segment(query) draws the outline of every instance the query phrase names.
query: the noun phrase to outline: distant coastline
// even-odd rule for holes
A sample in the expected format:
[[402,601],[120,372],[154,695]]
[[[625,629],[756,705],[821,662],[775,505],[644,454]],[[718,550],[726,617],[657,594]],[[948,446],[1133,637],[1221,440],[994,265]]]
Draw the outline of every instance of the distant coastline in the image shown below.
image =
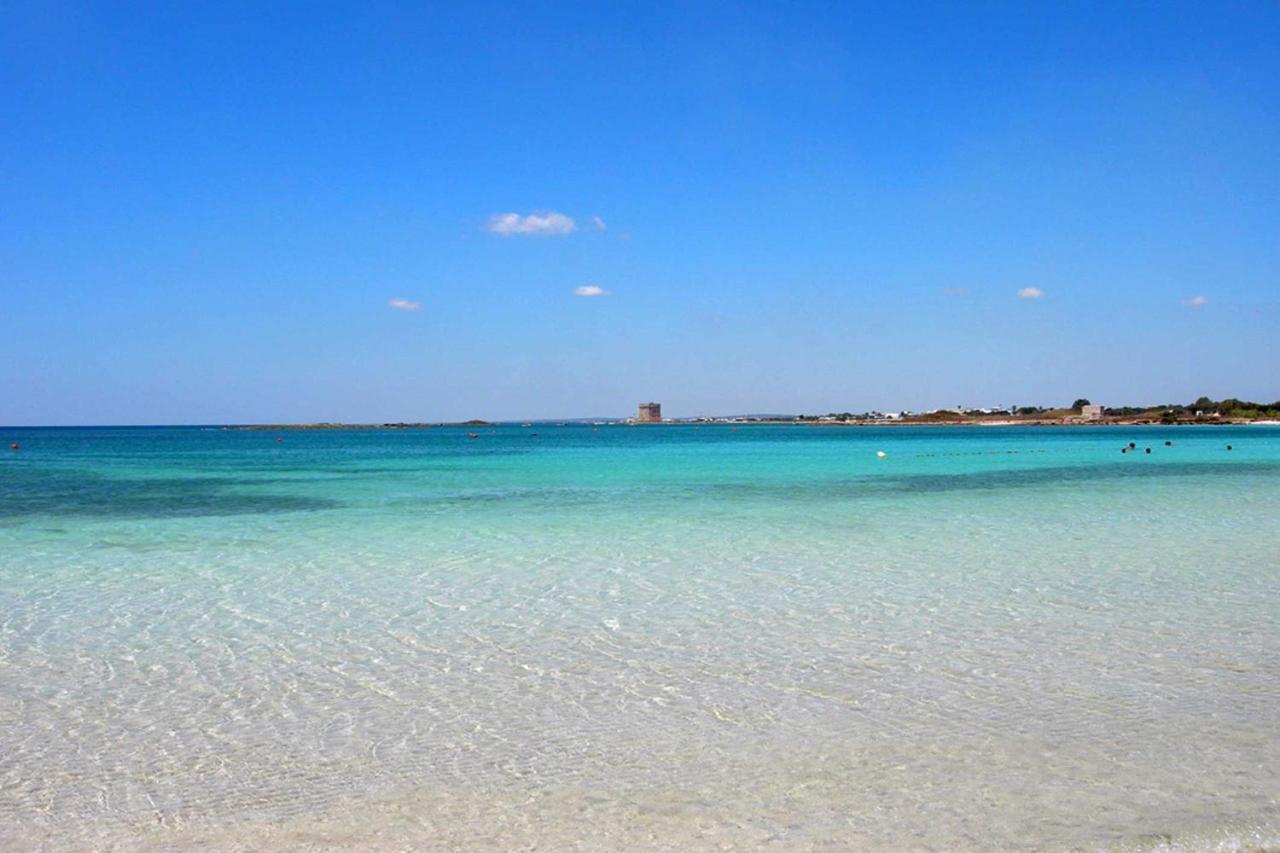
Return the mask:
[[310,430],[376,430],[506,426],[631,425],[728,425],[893,426],[1088,426],[1280,424],[1280,402],[1260,403],[1232,398],[1218,401],[1203,396],[1189,405],[1171,404],[1142,407],[1104,407],[1081,397],[1071,407],[1049,408],[1036,406],[972,409],[939,409],[922,413],[907,411],[887,413],[876,411],[859,413],[845,412],[820,415],[757,414],[661,418],[657,403],[642,404],[656,414],[651,418],[580,418],[528,421],[492,421],[477,419],[458,422],[308,423],[227,425],[222,429],[256,431]]
[[358,424],[354,423],[326,422],[282,424],[260,424],[226,425],[222,429],[234,431],[333,430],[378,430],[401,429],[421,429],[445,427],[476,427],[493,426],[497,424],[481,420],[470,420],[465,422],[443,423],[413,422],[395,422]]
[[[890,420],[819,420],[798,418],[707,418],[667,419],[661,422],[644,424],[632,424],[623,419],[593,422],[598,426],[753,426],[860,427],[982,426],[987,427],[1067,426],[1078,427],[1157,426],[1280,426],[1280,419],[1210,418],[1170,420],[1122,417],[1086,421],[1078,418],[957,418],[953,419],[905,418]],[[228,431],[348,431],[403,430],[523,426],[519,421],[469,421],[465,422],[401,423],[316,423],[228,425],[221,428]],[[524,421],[538,427],[559,426],[589,426],[592,422],[572,421]]]

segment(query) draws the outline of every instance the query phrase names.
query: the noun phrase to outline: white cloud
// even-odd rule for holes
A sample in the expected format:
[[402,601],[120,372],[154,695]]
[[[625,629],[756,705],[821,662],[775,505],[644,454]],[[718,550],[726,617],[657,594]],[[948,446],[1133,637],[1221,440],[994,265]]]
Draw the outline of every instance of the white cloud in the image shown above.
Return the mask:
[[609,295],[607,290],[595,285],[584,285],[577,287],[574,291],[575,295],[582,297],[596,297]]
[[557,212],[550,211],[545,213],[533,213],[523,216],[516,213],[498,213],[490,217],[487,228],[490,232],[504,236],[520,235],[533,236],[566,235],[577,229],[573,218]]
[[421,303],[401,298],[394,298],[388,301],[389,306],[396,309],[406,311],[417,311],[422,307]]
[[1208,304],[1208,298],[1202,295],[1198,295],[1189,299],[1183,300],[1183,304],[1189,307],[1198,308]]
[[1044,295],[1044,291],[1035,287],[1025,287],[1018,290],[1016,295],[1021,299],[1041,299]]
[[596,230],[605,230],[607,226],[603,219],[598,216],[591,216],[591,223]]

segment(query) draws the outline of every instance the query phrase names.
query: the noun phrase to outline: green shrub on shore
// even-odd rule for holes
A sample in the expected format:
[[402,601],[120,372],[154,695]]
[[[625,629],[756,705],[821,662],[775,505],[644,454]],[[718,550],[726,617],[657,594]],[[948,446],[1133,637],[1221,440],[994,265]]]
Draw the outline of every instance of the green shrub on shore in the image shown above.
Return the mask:
[[1233,398],[1229,398],[1219,401],[1215,401],[1210,398],[1203,396],[1187,407],[1193,414],[1198,411],[1204,414],[1216,414],[1223,417],[1251,419],[1262,418],[1280,418],[1280,401],[1269,403],[1261,403]]

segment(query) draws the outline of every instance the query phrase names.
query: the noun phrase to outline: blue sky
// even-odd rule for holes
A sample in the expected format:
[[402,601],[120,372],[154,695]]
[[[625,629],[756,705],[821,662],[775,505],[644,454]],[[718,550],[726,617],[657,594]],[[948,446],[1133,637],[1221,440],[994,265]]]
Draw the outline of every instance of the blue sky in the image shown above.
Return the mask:
[[1147,403],[1209,395],[1280,399],[1280,4],[1270,3],[656,4],[87,4],[53,1],[0,7],[0,424],[46,424],[525,418],[628,414],[638,399],[661,399],[668,414],[923,408],[1000,403]]

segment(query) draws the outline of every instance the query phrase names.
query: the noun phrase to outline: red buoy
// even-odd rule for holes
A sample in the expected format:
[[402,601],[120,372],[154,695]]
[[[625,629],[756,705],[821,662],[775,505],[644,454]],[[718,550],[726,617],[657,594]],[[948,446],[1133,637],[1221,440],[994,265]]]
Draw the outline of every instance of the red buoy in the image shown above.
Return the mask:
[[15,451],[20,449],[20,445],[19,444],[15,442],[10,444],[10,449]]

